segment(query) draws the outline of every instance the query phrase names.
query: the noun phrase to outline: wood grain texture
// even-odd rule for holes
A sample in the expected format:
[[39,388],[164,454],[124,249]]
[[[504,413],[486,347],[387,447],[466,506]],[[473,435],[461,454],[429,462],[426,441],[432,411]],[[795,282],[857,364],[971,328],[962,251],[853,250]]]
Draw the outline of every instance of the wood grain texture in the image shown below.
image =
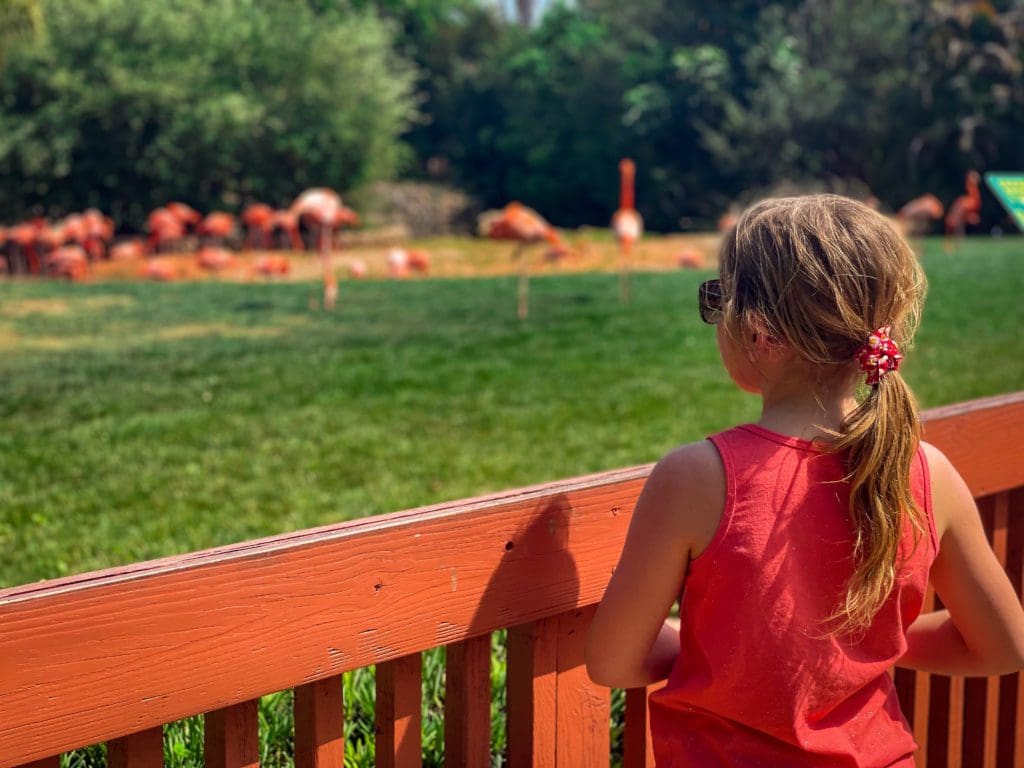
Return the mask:
[[299,686],[294,689],[295,753],[295,768],[343,768],[345,739],[344,734],[343,689],[341,674]]
[[163,727],[155,727],[111,740],[107,744],[107,762],[108,768],[162,768],[164,764],[163,756]]
[[416,653],[378,664],[376,670],[375,729],[376,734],[375,751],[377,768],[420,768],[422,764],[421,708],[422,690],[422,659],[420,653]]
[[445,764],[470,768],[490,768],[490,712],[491,696],[490,673],[490,634],[471,638],[446,647],[445,706],[444,721],[445,743]]
[[596,768],[610,765],[610,690],[592,682],[587,674],[584,659],[586,633],[596,609],[596,604],[561,614],[558,619],[556,718],[557,740],[557,766],[586,766]]
[[[650,469],[648,465],[331,526],[0,591],[0,720],[5,730],[0,745],[0,768],[16,765],[255,698],[484,633],[552,616],[599,601],[619,553],[637,496]],[[938,409],[926,414],[926,436],[956,462],[976,495],[1024,485],[1024,393]]]
[[259,768],[258,715],[258,700],[251,700],[205,714],[204,722],[204,748],[205,768]]
[[556,712],[558,617],[550,617],[510,628],[507,637],[507,671],[506,675],[508,754],[509,765],[526,768],[556,768]]
[[1020,476],[1024,463],[1024,441],[1020,437],[1024,432],[1024,391],[1011,394],[932,409],[923,413],[924,439],[940,448],[957,468],[976,498],[1008,490],[1024,484]]

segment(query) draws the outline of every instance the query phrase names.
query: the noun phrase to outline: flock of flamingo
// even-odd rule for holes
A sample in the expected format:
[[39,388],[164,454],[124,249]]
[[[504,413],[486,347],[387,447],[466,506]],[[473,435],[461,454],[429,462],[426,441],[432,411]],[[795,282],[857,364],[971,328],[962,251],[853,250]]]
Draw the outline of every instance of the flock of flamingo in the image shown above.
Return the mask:
[[[177,276],[174,265],[158,256],[168,250],[180,251],[185,240],[198,244],[194,259],[200,268],[218,273],[235,263],[235,255],[225,244],[239,233],[239,222],[234,215],[219,210],[203,215],[184,203],[172,202],[152,211],[147,218],[145,239],[134,238],[114,244],[114,221],[95,209],[73,214],[53,224],[40,217],[0,229],[0,273],[47,275],[79,280],[87,276],[92,261],[142,259],[141,277],[156,280],[174,280]],[[320,256],[323,279],[323,308],[332,309],[337,302],[338,286],[332,255],[337,230],[360,225],[360,218],[332,189],[314,188],[302,192],[287,209],[277,210],[263,203],[252,203],[241,212],[240,223],[245,234],[241,249],[268,251],[279,246],[298,251],[307,249],[307,240]],[[574,253],[561,236],[540,214],[515,201],[480,217],[480,233],[491,238],[517,241],[514,255],[519,267],[518,316],[524,319],[528,313],[529,245],[547,243],[547,258],[556,260]],[[963,235],[967,226],[980,224],[980,174],[970,170],[965,179],[966,193],[956,198],[946,210],[938,197],[928,193],[905,204],[895,218],[909,234],[929,227],[931,221],[944,218],[946,235]],[[628,158],[619,163],[620,186],[619,205],[610,222],[620,250],[620,299],[629,303],[632,252],[643,231],[643,220],[635,206],[635,164]],[[406,277],[410,271],[429,272],[431,258],[427,252],[392,248],[387,257],[388,269],[392,277]],[[288,274],[291,264],[287,256],[265,253],[256,260],[253,272],[267,276]],[[677,255],[678,267],[701,268],[707,264],[703,252],[687,247]],[[348,260],[348,276],[358,279],[366,274],[366,264],[359,259]],[[728,214],[719,221],[720,230],[731,227],[736,218]]]

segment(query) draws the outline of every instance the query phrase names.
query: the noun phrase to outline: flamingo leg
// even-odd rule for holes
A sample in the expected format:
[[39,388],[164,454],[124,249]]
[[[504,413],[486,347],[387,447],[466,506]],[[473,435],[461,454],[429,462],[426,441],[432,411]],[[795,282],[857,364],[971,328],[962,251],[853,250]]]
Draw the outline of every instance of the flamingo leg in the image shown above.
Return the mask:
[[520,243],[517,248],[515,254],[519,267],[518,294],[518,317],[521,321],[528,316],[529,286],[529,265],[527,255],[527,243]]
[[324,297],[323,302],[325,310],[332,311],[335,305],[338,291],[337,281],[333,271],[330,246],[329,227],[321,225],[319,233],[320,249],[320,255],[323,267]]
[[631,257],[633,245],[633,239],[624,236],[620,241],[621,260],[620,265],[620,300],[622,304],[630,304],[630,279]]

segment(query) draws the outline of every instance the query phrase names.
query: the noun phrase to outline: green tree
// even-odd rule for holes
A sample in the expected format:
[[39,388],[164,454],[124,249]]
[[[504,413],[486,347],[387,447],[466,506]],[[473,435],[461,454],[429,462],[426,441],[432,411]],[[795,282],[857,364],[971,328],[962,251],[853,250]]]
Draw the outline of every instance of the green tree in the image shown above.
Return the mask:
[[370,10],[322,17],[306,5],[285,0],[149,0],[52,0],[44,5],[48,29],[47,46],[20,47],[0,77],[0,207],[16,214],[34,208],[60,213],[94,204],[138,226],[148,209],[171,199],[181,199],[202,209],[233,208],[251,197],[281,205],[306,186],[327,185],[342,190],[397,173],[407,158],[399,137],[415,117],[414,69],[393,50],[392,29]]
[[4,63],[8,48],[19,40],[27,38],[31,39],[39,35],[43,28],[43,18],[39,0],[0,0],[0,67]]

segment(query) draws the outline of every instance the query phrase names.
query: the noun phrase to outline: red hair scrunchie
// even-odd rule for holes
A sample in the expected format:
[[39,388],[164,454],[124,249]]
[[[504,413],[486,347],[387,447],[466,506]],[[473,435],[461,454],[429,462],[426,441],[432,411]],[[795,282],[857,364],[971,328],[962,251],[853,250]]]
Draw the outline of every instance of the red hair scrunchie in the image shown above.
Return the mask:
[[861,371],[867,373],[866,382],[869,386],[877,385],[882,377],[888,372],[897,370],[903,357],[896,342],[888,337],[892,327],[888,325],[872,331],[866,343],[858,351],[856,355]]

